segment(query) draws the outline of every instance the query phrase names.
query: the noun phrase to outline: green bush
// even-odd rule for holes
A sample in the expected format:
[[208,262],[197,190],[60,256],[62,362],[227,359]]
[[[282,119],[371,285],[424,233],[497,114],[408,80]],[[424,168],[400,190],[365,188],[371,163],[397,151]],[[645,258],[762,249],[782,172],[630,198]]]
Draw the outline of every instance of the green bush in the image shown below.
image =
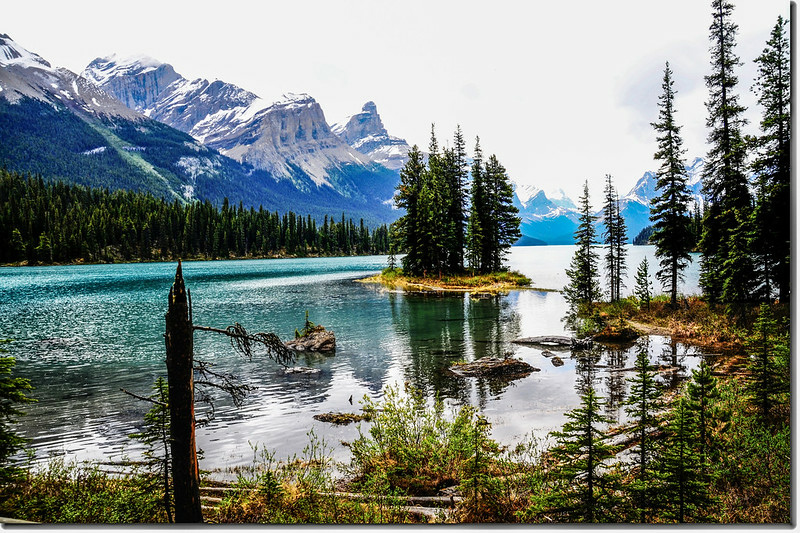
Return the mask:
[[443,403],[437,399],[432,407],[428,406],[421,391],[407,388],[404,396],[395,388],[389,388],[382,402],[378,405],[366,397],[363,402],[365,413],[371,416],[372,422],[366,435],[359,430],[359,438],[350,445],[353,458],[351,468],[357,483],[363,486],[372,484],[383,485],[390,490],[419,495],[434,494],[440,489],[458,484],[461,479],[472,471],[476,447],[486,454],[497,454],[497,444],[487,438],[489,425],[478,424],[475,408],[467,406],[460,408],[451,421],[446,417]]

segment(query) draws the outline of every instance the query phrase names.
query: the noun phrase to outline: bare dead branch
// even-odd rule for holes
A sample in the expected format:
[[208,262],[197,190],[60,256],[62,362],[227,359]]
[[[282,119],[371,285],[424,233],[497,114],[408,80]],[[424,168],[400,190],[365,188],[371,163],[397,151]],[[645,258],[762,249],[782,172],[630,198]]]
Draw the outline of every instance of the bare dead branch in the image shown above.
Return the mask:
[[150,398],[141,396],[131,392],[123,388],[120,388],[121,391],[137,399],[144,401],[150,402],[165,408],[169,408],[167,404],[157,400]]
[[229,336],[232,347],[250,360],[252,360],[255,346],[260,346],[265,350],[268,357],[279,364],[285,367],[294,362],[294,357],[292,353],[284,344],[276,334],[272,333],[267,333],[261,332],[254,334],[249,334],[245,328],[238,322],[224,329],[194,325],[193,330],[213,332]]

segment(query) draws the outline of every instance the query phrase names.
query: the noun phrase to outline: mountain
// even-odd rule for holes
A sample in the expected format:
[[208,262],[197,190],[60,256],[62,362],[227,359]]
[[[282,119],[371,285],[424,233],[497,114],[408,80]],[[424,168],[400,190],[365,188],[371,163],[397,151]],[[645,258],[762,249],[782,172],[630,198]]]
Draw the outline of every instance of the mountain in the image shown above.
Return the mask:
[[[628,193],[620,199],[620,211],[626,222],[629,242],[644,228],[651,225],[650,212],[651,200],[658,195],[655,172],[647,170]],[[688,178],[688,184],[692,198],[690,210],[694,209],[695,205],[702,205],[703,198],[702,193],[702,172],[705,161],[698,156],[685,167]]]
[[368,156],[374,161],[392,170],[399,170],[407,161],[410,148],[405,140],[397,137],[390,136],[385,128],[379,115],[375,103],[371,101],[365,103],[360,113],[350,116],[341,123],[337,123],[331,126],[331,130],[353,148]]
[[204,79],[188,80],[176,72],[172,66],[148,57],[121,58],[110,56],[93,60],[84,71],[84,75],[131,107],[154,119],[187,133],[205,145],[239,162],[267,172],[278,179],[289,179],[300,192],[309,193],[321,188],[331,188],[345,201],[353,199],[359,202],[380,204],[391,199],[399,176],[350,145],[331,131],[320,106],[310,95],[287,93],[277,102],[269,102],[237,86],[217,80],[212,82]]
[[[514,203],[519,209],[522,220],[521,229],[524,237],[541,241],[547,244],[574,244],[573,234],[577,227],[578,212],[575,203],[565,195],[563,190],[551,191],[552,198],[542,190],[530,184],[516,185]],[[644,228],[650,225],[650,201],[658,195],[655,172],[646,171],[627,194],[620,199],[620,209],[626,223],[629,243]],[[695,205],[702,205],[702,173],[704,159],[697,157],[686,166],[689,186],[693,200],[689,207],[692,211]],[[599,236],[603,233],[604,227],[602,220],[598,219],[597,226]],[[603,210],[598,210],[594,215],[601,216]]]
[[[330,174],[332,181],[351,191],[349,197],[329,186],[318,187],[297,166],[292,169],[308,184],[307,191],[300,190],[292,180],[284,179],[254,165],[229,158],[186,133],[138,112],[135,106],[153,101],[173,75],[170,68],[152,62],[145,68],[156,74],[141,78],[142,83],[121,94],[132,108],[87,79],[63,68],[57,68],[3,34],[0,38],[0,164],[10,170],[88,186],[150,192],[158,196],[179,201],[206,200],[218,205],[227,197],[231,203],[285,212],[291,210],[321,219],[325,214],[337,216],[344,212],[371,225],[394,220],[398,214],[381,201],[390,196],[394,188],[376,186],[371,180],[377,175],[365,166],[357,165],[357,171],[347,173],[335,168]],[[382,168],[377,177],[393,177],[396,173]],[[230,99],[221,105],[232,105]]]

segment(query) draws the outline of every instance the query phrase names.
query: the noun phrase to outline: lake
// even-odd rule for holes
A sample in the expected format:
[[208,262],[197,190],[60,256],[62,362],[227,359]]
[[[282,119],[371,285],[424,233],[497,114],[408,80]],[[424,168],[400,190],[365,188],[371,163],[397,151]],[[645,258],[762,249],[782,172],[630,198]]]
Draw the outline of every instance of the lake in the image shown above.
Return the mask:
[[[339,427],[313,420],[313,415],[332,411],[357,412],[363,396],[379,400],[389,387],[412,386],[443,398],[448,406],[475,405],[492,425],[492,436],[503,444],[514,444],[532,435],[541,439],[565,422],[565,412],[578,405],[580,388],[591,380],[607,402],[606,413],[622,421],[627,373],[608,370],[632,366],[638,350],[647,349],[653,362],[681,365],[683,370],[669,378],[675,385],[700,363],[699,350],[653,335],[626,349],[597,349],[585,354],[553,349],[566,363],[558,368],[539,348],[514,345],[509,341],[524,336],[568,334],[562,321],[567,306],[560,292],[524,290],[489,298],[394,293],[352,281],[385,268],[386,256],[365,257],[185,262],[184,277],[192,295],[194,324],[221,328],[238,321],[251,332],[274,332],[287,341],[303,325],[306,309],[311,320],[337,333],[336,355],[301,354],[296,365],[320,369],[315,375],[285,375],[280,367],[265,357],[249,361],[233,351],[225,336],[195,332],[195,359],[214,363],[216,371],[231,372],[255,389],[239,409],[223,396],[215,396],[215,419],[197,432],[198,445],[204,452],[200,467],[220,472],[252,462],[251,443],[269,448],[281,459],[303,450],[310,430],[325,439],[337,459],[347,459],[348,451],[341,443],[358,437],[356,425]],[[30,439],[40,461],[56,454],[77,459],[113,461],[136,457],[141,447],[127,435],[139,430],[149,405],[122,392],[121,388],[146,396],[157,376],[166,376],[163,332],[168,292],[174,276],[176,263],[0,268],[0,338],[14,339],[7,347],[17,361],[14,374],[31,379],[38,403],[27,406],[17,431]],[[567,280],[564,272],[574,252],[574,246],[514,247],[507,263],[530,277],[537,288],[561,289]],[[446,371],[452,362],[510,353],[541,370],[512,382],[457,377]],[[656,270],[653,247],[629,247],[627,293],[631,292],[634,274],[642,257],[649,257],[651,273]],[[697,258],[686,273],[685,294],[699,293]]]

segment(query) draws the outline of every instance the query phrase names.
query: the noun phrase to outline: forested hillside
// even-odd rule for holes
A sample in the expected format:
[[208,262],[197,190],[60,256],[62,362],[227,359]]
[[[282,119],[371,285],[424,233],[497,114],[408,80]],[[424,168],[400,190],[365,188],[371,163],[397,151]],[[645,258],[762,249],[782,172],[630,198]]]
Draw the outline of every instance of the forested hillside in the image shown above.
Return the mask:
[[371,230],[364,223],[325,215],[321,225],[310,215],[300,215],[290,211],[283,213],[231,205],[224,198],[221,209],[207,201],[184,204],[177,200],[170,202],[149,194],[69,185],[59,182],[47,183],[41,178],[27,177],[0,169],[0,263],[26,262],[30,264],[80,261],[95,262],[191,258],[268,257],[286,255],[352,255],[388,252],[388,229],[384,224]]

